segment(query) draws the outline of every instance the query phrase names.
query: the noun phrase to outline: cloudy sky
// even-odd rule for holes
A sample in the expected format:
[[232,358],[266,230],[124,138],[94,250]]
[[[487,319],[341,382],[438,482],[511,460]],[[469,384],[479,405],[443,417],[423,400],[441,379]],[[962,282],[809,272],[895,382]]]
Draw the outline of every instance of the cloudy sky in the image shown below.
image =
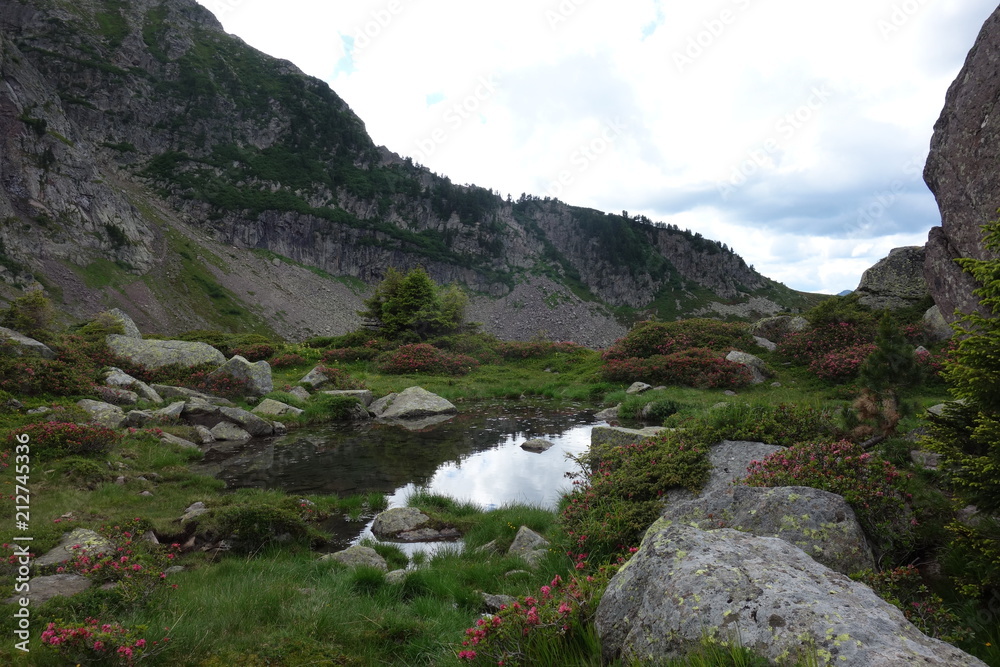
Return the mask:
[[799,290],[832,293],[856,287],[861,273],[896,246],[923,244],[929,228],[941,222],[934,200],[920,177],[931,135],[947,90],[995,3],[985,0],[841,0],[835,3],[782,0],[508,0],[504,3],[434,0],[198,0],[217,14],[227,31],[329,83],[364,121],[374,141],[460,183],[472,183],[518,197],[523,192],[613,212],[627,211],[696,231],[729,245],[764,274]]

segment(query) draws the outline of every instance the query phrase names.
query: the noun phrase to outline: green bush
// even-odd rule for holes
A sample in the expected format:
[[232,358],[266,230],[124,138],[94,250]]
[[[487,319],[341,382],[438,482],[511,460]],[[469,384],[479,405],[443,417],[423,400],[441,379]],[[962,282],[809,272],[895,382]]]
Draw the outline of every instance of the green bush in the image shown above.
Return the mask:
[[290,498],[280,504],[273,504],[260,500],[255,500],[248,502],[238,502],[214,510],[212,520],[219,536],[224,539],[235,539],[234,550],[241,552],[254,553],[267,544],[286,534],[296,541],[323,539],[307,521],[308,516],[294,499]]
[[348,421],[358,406],[358,399],[348,396],[336,396],[319,393],[311,396],[299,418],[302,423],[313,424]]
[[732,403],[712,409],[697,417],[677,415],[667,420],[666,425],[684,428],[695,426],[707,427],[713,434],[712,439],[762,442],[773,445],[788,446],[805,441],[831,440],[835,430],[831,415],[815,408],[796,404],[782,403],[774,405],[766,403]]
[[754,348],[755,344],[745,325],[740,323],[731,323],[707,319],[689,319],[672,322],[641,322],[635,325],[624,338],[618,340],[605,352],[604,359],[608,361],[668,355],[692,348],[706,348],[712,350],[727,352],[731,349],[747,350]]
[[64,422],[50,421],[49,422],[29,424],[11,432],[7,438],[7,450],[13,450],[27,438],[33,460],[49,460],[65,456],[89,456],[106,454],[120,441],[120,435],[110,428],[91,424],[80,424]]
[[55,314],[51,301],[47,298],[41,290],[34,290],[12,301],[0,317],[0,326],[12,329],[22,334],[39,340],[43,342],[48,342],[53,338],[49,330],[52,325]]

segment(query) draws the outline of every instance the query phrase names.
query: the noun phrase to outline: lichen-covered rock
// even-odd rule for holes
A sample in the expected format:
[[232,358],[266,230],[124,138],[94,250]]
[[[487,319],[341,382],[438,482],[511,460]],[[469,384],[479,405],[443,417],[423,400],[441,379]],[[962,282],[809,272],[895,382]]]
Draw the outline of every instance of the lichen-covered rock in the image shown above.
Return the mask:
[[117,368],[111,366],[105,374],[105,384],[109,387],[114,387],[126,389],[133,391],[140,397],[154,403],[162,403],[163,399],[152,387]]
[[664,427],[648,427],[641,429],[607,426],[594,426],[591,431],[591,440],[590,451],[598,456],[603,449],[634,443],[658,435],[665,430]]
[[161,420],[168,421],[179,419],[182,415],[186,403],[182,401],[176,401],[163,408],[157,410],[153,412],[154,417]]
[[114,552],[115,547],[107,538],[92,530],[81,528],[77,528],[63,535],[58,545],[41,556],[33,560],[33,566],[39,568],[52,565],[56,565],[64,561],[72,559],[75,555],[86,555],[93,558],[101,554]]
[[235,424],[228,422],[220,422],[213,427],[210,431],[214,438],[221,441],[245,441],[252,438],[251,434],[246,431]]
[[320,561],[329,561],[331,560],[339,562],[350,567],[357,567],[362,566],[373,567],[388,572],[388,567],[386,561],[373,549],[369,547],[359,546],[355,545],[341,551],[325,555],[320,558]]
[[298,416],[304,412],[303,410],[279,401],[272,399],[264,399],[261,403],[254,408],[251,412],[256,415],[271,416],[269,417],[288,415]]
[[696,499],[668,504],[662,515],[664,519],[705,529],[731,528],[763,537],[778,537],[798,547],[822,564],[844,574],[875,568],[875,561],[862,529],[852,509],[841,496],[811,487],[788,487],[760,488],[737,485],[717,489]]
[[721,489],[727,489],[734,481],[745,478],[751,461],[760,460],[773,453],[786,448],[757,442],[725,440],[709,447],[710,474],[706,485],[696,494],[682,488],[669,489],[666,494],[668,503],[677,502],[708,494]]
[[204,343],[166,340],[143,340],[115,334],[106,337],[108,349],[116,355],[148,369],[156,369],[166,365],[177,364],[188,367],[209,363],[219,366],[225,363],[225,356],[217,349]]
[[138,394],[129,390],[116,387],[102,386],[96,386],[92,389],[99,399],[105,402],[120,406],[133,406],[138,402],[139,398]]
[[534,531],[525,526],[520,526],[513,542],[507,552],[508,556],[518,556],[522,558],[532,567],[537,567],[540,561],[546,556],[550,542]]
[[954,335],[954,331],[942,314],[939,306],[934,305],[925,312],[922,318],[923,329],[928,337],[933,341],[937,342],[950,339]]
[[57,356],[53,350],[43,343],[11,329],[0,327],[0,344],[9,349],[16,355],[21,356],[37,356],[48,359],[53,359]]
[[637,381],[633,383],[626,390],[626,395],[636,395],[651,390],[652,386],[646,383]]
[[649,528],[637,553],[612,579],[599,604],[595,620],[605,658],[655,663],[681,657],[707,635],[738,642],[773,661],[793,659],[802,651],[816,651],[824,663],[851,667],[898,667],[903,665],[984,666],[980,661],[950,645],[922,634],[898,609],[877,596],[870,588],[822,565],[785,540],[755,536],[730,529],[706,530],[661,519]]
[[271,422],[241,408],[231,407],[220,407],[219,412],[224,419],[237,425],[255,437],[260,437],[272,435],[274,430]]
[[914,305],[929,294],[923,273],[925,250],[923,246],[910,246],[892,249],[887,256],[865,271],[855,292],[860,295],[859,303],[875,310],[887,309],[894,310]]
[[748,369],[751,374],[753,384],[760,384],[764,382],[771,376],[771,372],[764,361],[754,355],[736,350],[731,350],[726,357],[726,360],[737,363]]
[[391,539],[404,532],[413,531],[430,521],[430,517],[426,515],[416,508],[409,507],[387,509],[376,516],[371,528],[372,534],[379,538],[386,539]]
[[534,438],[526,441],[519,446],[524,450],[535,453],[540,453],[546,451],[555,445],[552,442],[541,438]]
[[240,355],[236,355],[210,374],[208,378],[230,377],[237,381],[246,383],[246,391],[249,396],[262,396],[273,391],[273,382],[271,368],[267,361],[250,362]]
[[143,339],[138,327],[130,316],[118,307],[106,312],[111,318],[122,326],[125,336],[130,338],[139,339]]
[[176,445],[186,449],[200,449],[196,444],[190,441],[168,433],[163,433],[160,437],[160,441],[164,443]]
[[800,316],[775,316],[761,319],[750,325],[750,332],[754,335],[762,337],[771,341],[780,342],[786,335],[803,331],[809,327],[808,321],[804,318]]
[[119,407],[106,402],[87,399],[82,399],[77,401],[77,405],[89,414],[92,422],[111,428],[116,429],[122,427],[126,419],[124,411]]
[[[420,387],[409,387],[398,394],[385,405],[381,413],[375,413],[380,420],[402,420],[453,414],[457,412],[457,408],[447,400]],[[375,403],[371,405],[374,412]]]
[[[28,584],[30,592],[29,598],[32,605],[39,605],[55,597],[61,596],[70,597],[87,590],[92,584],[90,579],[82,575],[65,573],[48,575],[31,578]],[[13,605],[22,595],[16,594],[2,602]]]
[[318,389],[330,383],[331,379],[323,372],[321,366],[316,366],[303,377],[298,383],[308,385],[314,390]]

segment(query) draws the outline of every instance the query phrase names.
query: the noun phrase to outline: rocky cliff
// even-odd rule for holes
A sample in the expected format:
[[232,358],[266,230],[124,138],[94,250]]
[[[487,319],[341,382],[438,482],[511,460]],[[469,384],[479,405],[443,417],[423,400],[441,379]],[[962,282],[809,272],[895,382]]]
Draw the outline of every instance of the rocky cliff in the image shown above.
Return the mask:
[[934,300],[947,319],[952,320],[956,309],[966,312],[976,308],[978,301],[972,293],[975,284],[953,261],[960,256],[984,259],[996,257],[983,247],[980,225],[998,218],[1000,203],[1000,118],[997,107],[1000,100],[1000,7],[985,23],[958,76],[947,92],[944,108],[935,126],[924,174],[925,181],[936,197],[942,218],[942,225],[931,229],[926,247],[925,276]]
[[[526,196],[515,202],[485,188],[457,185],[372,143],[361,121],[327,85],[225,33],[212,15],[193,0],[80,0],[0,1],[0,251],[0,295],[10,298],[14,286],[40,281],[77,317],[119,305],[150,331],[208,327],[269,330],[291,338],[345,331],[359,324],[354,314],[364,294],[392,266],[404,269],[423,265],[438,282],[460,282],[481,299],[504,300],[520,285],[530,285],[551,306],[572,304],[580,317],[541,318],[549,325],[507,334],[524,337],[544,328],[555,337],[576,337],[588,330],[616,331],[609,307],[676,317],[715,301],[751,303],[767,312],[804,298],[760,275],[726,247],[689,231]],[[497,317],[497,307],[481,304],[480,310]]]

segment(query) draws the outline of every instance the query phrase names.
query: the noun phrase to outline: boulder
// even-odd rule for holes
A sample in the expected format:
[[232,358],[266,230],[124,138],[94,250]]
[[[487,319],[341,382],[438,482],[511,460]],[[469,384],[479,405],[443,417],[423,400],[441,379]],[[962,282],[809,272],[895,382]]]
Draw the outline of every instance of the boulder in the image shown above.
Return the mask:
[[304,411],[303,410],[273,399],[265,399],[250,412],[259,416],[267,416],[271,417],[288,415],[295,416],[301,415]]
[[196,342],[165,340],[146,340],[131,338],[123,335],[111,334],[106,337],[108,349],[117,356],[148,369],[156,369],[166,365],[177,364],[188,367],[209,363],[218,366],[224,364],[226,360],[223,354],[215,348],[204,343]]
[[626,390],[626,395],[636,395],[651,390],[652,386],[646,383],[636,381]]
[[237,425],[250,434],[255,437],[262,437],[272,435],[274,431],[272,423],[252,413],[241,408],[233,407],[221,407],[219,410],[221,416],[226,420]]
[[706,530],[661,519],[649,528],[637,553],[613,577],[598,606],[595,621],[605,659],[657,663],[682,656],[709,635],[725,641],[736,641],[773,661],[794,659],[802,652],[818,651],[824,661],[847,667],[883,667],[918,664],[984,666],[982,662],[944,642],[927,637],[908,621],[900,610],[878,597],[870,588],[824,566],[784,540],[755,536],[730,529]]
[[133,406],[138,402],[139,398],[137,393],[121,388],[105,386],[96,386],[92,389],[99,399],[105,402],[120,406]]
[[183,438],[167,433],[163,433],[160,437],[160,441],[167,444],[172,444],[188,449],[200,449],[197,444]]
[[303,401],[308,400],[311,394],[304,387],[296,386],[291,389],[288,393]]
[[357,567],[362,566],[373,567],[388,572],[387,563],[373,548],[355,545],[341,551],[325,555],[320,558],[320,561],[336,561],[344,564],[350,567]]
[[855,292],[860,295],[859,303],[875,310],[889,309],[894,310],[911,306],[919,302],[929,294],[926,281],[923,274],[923,267],[925,259],[925,249],[921,246],[909,246],[891,250],[887,256],[865,271]]
[[777,345],[773,342],[763,337],[757,336],[753,336],[755,343],[760,347],[772,352],[777,349]]
[[606,426],[594,426],[591,431],[591,439],[590,452],[597,454],[602,449],[634,443],[650,437],[654,437],[665,431],[665,427],[648,427],[640,429]]
[[875,561],[862,529],[852,509],[841,496],[811,487],[785,487],[761,488],[738,485],[716,489],[695,499],[668,504],[662,515],[664,519],[708,530],[731,528],[763,537],[776,537],[796,546],[824,565],[844,574],[875,568]]
[[197,501],[189,506],[179,520],[182,524],[192,520],[208,512],[208,509],[203,501]]
[[115,308],[107,312],[107,315],[123,327],[124,336],[135,339],[142,339],[142,336],[137,326],[130,316],[119,308]]
[[508,550],[507,555],[521,557],[533,568],[537,567],[548,552],[549,541],[534,531],[522,525],[520,526],[513,542]]
[[753,384],[760,384],[766,381],[772,375],[766,363],[756,356],[736,350],[731,350],[726,357],[726,361],[737,363],[747,368],[751,374]]
[[519,446],[524,450],[535,453],[540,453],[546,451],[555,445],[553,442],[539,438],[534,438],[526,441]]
[[621,404],[617,406],[613,407],[597,412],[594,416],[595,420],[614,421],[619,418],[619,411]]
[[330,390],[320,392],[320,393],[333,396],[343,396],[352,397],[358,400],[363,406],[367,408],[373,404],[373,393],[369,390]]
[[430,521],[430,517],[422,513],[419,509],[410,507],[401,507],[386,510],[376,516],[371,528],[372,534],[381,539],[396,539],[400,534],[413,532]]
[[371,414],[377,417],[381,415],[395,399],[399,395],[396,393],[392,393],[373,401],[367,408]]
[[9,348],[16,356],[36,356],[48,359],[55,359],[56,353],[44,343],[23,335],[9,328],[0,327],[0,346]]
[[182,413],[186,418],[215,417],[221,415],[221,407],[215,404],[199,398],[190,398],[184,403]]
[[125,414],[121,408],[106,402],[87,399],[82,399],[77,401],[77,405],[89,414],[92,422],[114,429],[120,428],[124,423],[126,419]]
[[928,234],[924,272],[930,291],[943,316],[953,322],[955,311],[970,312],[978,308],[978,297],[973,294],[976,282],[955,263],[955,258],[996,259],[998,255],[984,246],[981,225],[997,218],[997,193],[1000,189],[1000,115],[994,111],[1000,95],[1000,78],[995,65],[1000,57],[1000,7],[986,21],[957,76],[947,92],[941,115],[936,122],[924,171],[924,180],[935,197],[941,214],[941,226],[932,228]]
[[318,389],[325,385],[329,384],[331,380],[322,370],[322,366],[316,366],[299,381],[299,384],[309,385],[314,390]]
[[22,597],[27,597],[32,605],[39,605],[55,597],[60,596],[70,597],[86,590],[91,587],[91,580],[83,575],[60,573],[31,578],[28,583],[30,593],[16,594],[2,602],[9,604],[14,604]]
[[235,355],[215,371],[210,374],[208,378],[230,377],[237,381],[246,383],[246,393],[252,396],[262,396],[273,391],[273,383],[271,369],[267,361],[250,362],[245,358],[239,355]]
[[33,561],[33,566],[40,568],[47,566],[57,565],[78,555],[86,555],[93,558],[101,554],[112,553],[115,549],[114,545],[100,534],[88,529],[78,528],[63,535],[58,545]]
[[251,434],[233,423],[227,422],[220,422],[209,431],[216,440],[229,441],[245,441],[252,438]]
[[156,419],[167,420],[172,420],[179,419],[183,413],[185,405],[184,401],[178,401],[170,404],[167,407],[154,411],[153,414]]
[[[401,420],[452,414],[457,412],[456,407],[447,400],[420,387],[415,386],[408,388],[401,392],[385,405],[381,413],[375,413],[380,420]],[[374,412],[375,403],[372,403],[372,411]]]
[[761,319],[750,325],[750,330],[751,334],[764,338],[770,341],[776,341],[780,342],[786,335],[803,331],[809,328],[809,324],[807,320],[800,316],[776,316]]
[[693,494],[688,490],[680,488],[669,489],[665,494],[669,504],[706,495],[718,490],[728,488],[733,482],[744,478],[747,474],[747,469],[751,462],[763,459],[770,454],[786,448],[755,442],[726,440],[709,446],[710,475],[708,481],[698,494]]
[[923,328],[929,338],[934,342],[938,342],[950,339],[955,333],[941,312],[940,308],[936,304],[925,312],[922,318]]
[[178,398],[186,400],[194,398],[214,405],[231,407],[235,404],[224,398],[213,396],[191,389],[166,385],[153,384],[152,387],[158,394],[164,398]]
[[209,428],[202,425],[195,425],[193,428],[200,444],[204,445],[213,443],[216,439]]
[[156,420],[156,418],[152,412],[147,410],[131,410],[126,415],[124,426],[130,428],[141,428]]
[[117,368],[111,366],[105,374],[105,384],[109,387],[114,387],[126,389],[133,391],[140,397],[154,403],[162,403],[163,399],[152,387]]

